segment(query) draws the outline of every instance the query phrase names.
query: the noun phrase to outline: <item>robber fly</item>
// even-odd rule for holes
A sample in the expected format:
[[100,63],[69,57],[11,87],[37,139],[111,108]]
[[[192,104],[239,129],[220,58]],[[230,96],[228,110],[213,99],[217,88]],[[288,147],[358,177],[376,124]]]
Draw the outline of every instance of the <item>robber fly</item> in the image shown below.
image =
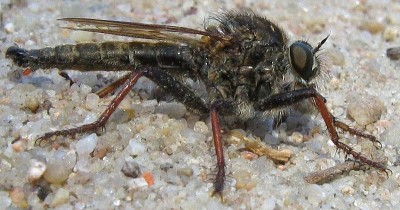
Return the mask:
[[[229,12],[219,16],[210,18],[214,24],[205,24],[204,30],[173,26],[80,18],[64,18],[60,20],[74,24],[67,29],[133,37],[134,41],[122,42],[85,43],[73,45],[62,45],[40,49],[27,50],[14,46],[9,47],[6,54],[16,65],[34,70],[40,68],[74,69],[80,71],[115,71],[130,70],[128,74],[100,92],[100,96],[106,94],[122,85],[121,89],[97,121],[75,128],[46,133],[35,142],[40,145],[49,141],[50,137],[92,132],[105,125],[109,118],[140,77],[147,77],[172,95],[194,113],[210,115],[217,162],[214,184],[214,194],[221,194],[224,188],[225,174],[225,164],[219,116],[235,117],[238,121],[246,121],[261,113],[268,115],[275,112],[271,110],[285,110],[288,106],[310,99],[312,105],[319,111],[326,125],[332,141],[337,147],[360,162],[386,172],[386,166],[355,151],[349,146],[339,141],[337,129],[368,139],[378,148],[382,146],[374,136],[362,133],[337,120],[328,110],[325,104],[326,100],[316,89],[315,83],[321,72],[322,65],[317,53],[329,37],[326,37],[314,47],[306,41],[296,41],[290,44],[286,34],[275,24],[267,19],[252,12]],[[187,84],[188,80],[204,82],[209,98],[201,97]]]

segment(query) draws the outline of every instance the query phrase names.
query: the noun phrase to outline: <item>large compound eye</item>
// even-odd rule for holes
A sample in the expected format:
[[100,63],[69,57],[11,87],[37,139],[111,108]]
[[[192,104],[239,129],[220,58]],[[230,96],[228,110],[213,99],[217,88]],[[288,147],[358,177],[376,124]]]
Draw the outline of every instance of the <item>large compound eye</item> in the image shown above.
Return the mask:
[[315,73],[313,70],[314,60],[314,56],[312,52],[312,47],[307,42],[301,41],[297,41],[290,45],[289,51],[290,63],[295,72],[303,79],[307,82],[313,77]]

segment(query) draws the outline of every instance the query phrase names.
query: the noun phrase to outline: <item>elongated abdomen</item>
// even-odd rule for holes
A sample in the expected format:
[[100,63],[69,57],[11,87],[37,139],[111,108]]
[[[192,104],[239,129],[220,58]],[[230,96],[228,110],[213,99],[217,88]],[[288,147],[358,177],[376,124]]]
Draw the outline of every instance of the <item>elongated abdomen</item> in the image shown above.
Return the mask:
[[85,71],[93,71],[102,70],[106,71],[119,70],[133,70],[145,66],[158,66],[164,68],[181,68],[189,65],[191,54],[187,47],[166,43],[121,42],[104,42],[102,43],[85,43],[73,45],[61,45],[54,47],[50,47],[32,50],[27,50],[14,46],[7,48],[6,57],[12,59],[17,66],[25,67],[29,67],[34,70],[40,68],[45,69],[49,68],[70,69]]

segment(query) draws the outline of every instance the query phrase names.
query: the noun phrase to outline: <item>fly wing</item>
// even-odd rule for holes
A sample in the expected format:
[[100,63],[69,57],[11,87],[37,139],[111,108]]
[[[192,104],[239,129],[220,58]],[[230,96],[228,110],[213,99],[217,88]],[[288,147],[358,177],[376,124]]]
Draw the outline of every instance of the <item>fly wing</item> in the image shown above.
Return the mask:
[[215,34],[210,32],[188,28],[175,26],[154,24],[147,24],[131,22],[127,22],[107,20],[94,19],[84,18],[63,18],[58,20],[69,22],[75,24],[75,26],[69,27],[61,27],[64,28],[74,30],[84,31],[100,33],[116,35],[138,38],[154,40],[165,41],[179,43],[195,43],[199,42],[199,38],[194,35],[206,36],[220,40],[229,40],[230,37],[220,34]]

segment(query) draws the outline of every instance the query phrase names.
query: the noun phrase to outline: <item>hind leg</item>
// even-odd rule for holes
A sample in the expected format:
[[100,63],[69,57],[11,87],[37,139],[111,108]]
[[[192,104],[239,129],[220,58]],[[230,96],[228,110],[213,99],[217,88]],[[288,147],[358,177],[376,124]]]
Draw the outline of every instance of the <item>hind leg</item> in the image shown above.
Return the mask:
[[143,72],[133,72],[128,74],[128,78],[124,84],[122,89],[120,91],[110,103],[106,109],[99,118],[95,122],[77,127],[75,128],[62,130],[51,132],[46,133],[42,136],[36,140],[35,144],[42,146],[48,143],[50,138],[54,136],[61,136],[74,135],[80,133],[92,132],[95,131],[99,128],[104,127],[109,118],[116,109],[120,103],[129,92],[136,83],[139,78],[143,76]]

